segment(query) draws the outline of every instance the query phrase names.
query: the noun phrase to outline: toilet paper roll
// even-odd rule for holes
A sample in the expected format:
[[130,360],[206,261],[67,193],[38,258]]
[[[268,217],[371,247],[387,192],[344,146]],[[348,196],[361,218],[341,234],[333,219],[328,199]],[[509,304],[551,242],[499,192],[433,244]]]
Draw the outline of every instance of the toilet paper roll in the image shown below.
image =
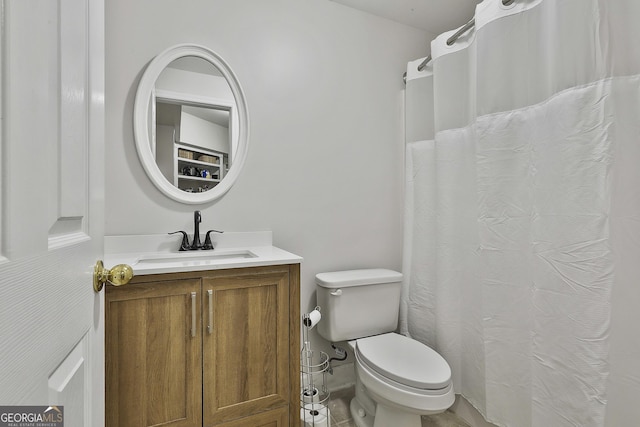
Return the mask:
[[308,329],[312,329],[321,319],[321,315],[320,310],[316,309],[303,317],[303,323]]
[[304,384],[301,395],[301,401],[305,403],[319,403],[321,393],[316,386],[308,384]]
[[305,404],[318,403],[327,399],[328,395],[328,392],[324,386],[325,381],[324,376],[324,372],[320,372],[315,374],[309,374],[303,373],[301,376],[301,393],[300,398],[301,402]]
[[301,413],[300,418],[302,422],[300,426],[307,427],[331,427],[330,416],[330,412],[328,408],[322,405],[314,404],[308,404],[301,408]]

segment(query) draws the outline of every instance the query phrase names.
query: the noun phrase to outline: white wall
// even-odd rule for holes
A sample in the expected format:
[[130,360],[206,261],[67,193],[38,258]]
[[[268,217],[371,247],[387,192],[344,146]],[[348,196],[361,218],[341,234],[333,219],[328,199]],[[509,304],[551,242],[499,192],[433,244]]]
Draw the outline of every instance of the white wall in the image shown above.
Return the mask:
[[[219,140],[208,145],[196,144],[214,150],[231,154],[231,159],[237,150],[239,127],[237,120],[237,106],[230,86],[224,77],[166,67],[157,79],[155,87],[162,90],[184,94],[187,99],[193,96],[200,98],[206,98],[213,104],[230,108],[233,112],[230,120],[232,128],[232,152],[229,147],[229,132],[228,127]],[[179,141],[193,143],[185,139],[183,133],[184,129],[180,129]],[[212,69],[216,68],[211,64]]]
[[[205,0],[176,1],[170,0],[109,0],[106,4],[106,126],[107,132],[106,235],[161,233],[182,229],[192,232],[192,210],[202,210],[202,229],[213,228],[232,231],[273,230],[275,245],[302,256],[302,311],[309,311],[315,304],[314,274],[324,271],[365,267],[401,268],[403,193],[403,72],[407,61],[426,55],[432,35],[324,0],[247,0],[239,1]],[[233,188],[218,202],[197,206],[182,205],[165,197],[148,181],[137,156],[133,141],[132,112],[136,86],[148,61],[170,45],[187,42],[205,45],[226,59],[237,75],[246,93],[251,121],[249,155],[242,174]]]
[[229,139],[230,139],[228,127],[224,127],[186,112],[183,110],[181,114],[180,133],[180,142],[184,142],[193,145],[207,149],[217,151],[221,153],[230,153],[230,148]]
[[175,166],[174,155],[175,150],[174,145],[174,141],[175,127],[163,125],[156,125],[156,162],[160,170],[166,179],[170,182],[174,182],[174,170]]

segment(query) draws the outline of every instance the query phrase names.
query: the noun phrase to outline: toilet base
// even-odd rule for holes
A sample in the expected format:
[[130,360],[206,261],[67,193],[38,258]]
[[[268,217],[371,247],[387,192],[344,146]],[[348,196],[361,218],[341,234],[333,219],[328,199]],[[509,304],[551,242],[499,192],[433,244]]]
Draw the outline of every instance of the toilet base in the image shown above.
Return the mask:
[[419,415],[397,410],[395,408],[387,407],[379,403],[376,405],[376,413],[373,427],[387,427],[391,426],[414,427],[422,427],[421,416]]
[[357,427],[373,427],[374,423],[374,416],[367,414],[365,410],[362,406],[358,401],[356,397],[353,397],[350,403],[350,411],[353,420]]
[[378,404],[376,406],[376,413],[373,417],[365,411],[356,398],[352,398],[350,405],[350,410],[353,420],[357,427],[387,427],[391,426],[402,427],[422,427],[420,415],[404,412]]

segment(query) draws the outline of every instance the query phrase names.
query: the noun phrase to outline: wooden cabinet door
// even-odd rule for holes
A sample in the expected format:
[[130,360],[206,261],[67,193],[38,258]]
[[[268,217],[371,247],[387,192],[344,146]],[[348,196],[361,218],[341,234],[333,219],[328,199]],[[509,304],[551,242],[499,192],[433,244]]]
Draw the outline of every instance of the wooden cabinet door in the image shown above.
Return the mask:
[[106,300],[106,427],[176,426],[202,426],[201,390],[202,368],[201,350],[202,336],[200,319],[201,313],[201,279],[187,279],[139,284],[131,284],[121,288],[107,287]]
[[[242,271],[234,275],[203,278],[203,408],[204,426],[208,427],[288,405],[289,397],[289,269],[283,268],[259,272]],[[267,426],[288,426],[274,420],[263,423]],[[239,422],[241,426],[250,425],[257,426],[248,420]]]

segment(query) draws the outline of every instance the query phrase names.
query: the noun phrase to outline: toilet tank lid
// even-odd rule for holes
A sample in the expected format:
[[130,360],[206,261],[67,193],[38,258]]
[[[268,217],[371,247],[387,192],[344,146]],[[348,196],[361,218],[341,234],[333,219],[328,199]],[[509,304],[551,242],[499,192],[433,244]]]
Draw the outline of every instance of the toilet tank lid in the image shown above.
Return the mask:
[[403,275],[400,273],[392,270],[384,269],[359,269],[357,270],[340,271],[334,272],[320,273],[316,275],[316,283],[320,286],[326,288],[333,288],[366,285],[401,282]]

